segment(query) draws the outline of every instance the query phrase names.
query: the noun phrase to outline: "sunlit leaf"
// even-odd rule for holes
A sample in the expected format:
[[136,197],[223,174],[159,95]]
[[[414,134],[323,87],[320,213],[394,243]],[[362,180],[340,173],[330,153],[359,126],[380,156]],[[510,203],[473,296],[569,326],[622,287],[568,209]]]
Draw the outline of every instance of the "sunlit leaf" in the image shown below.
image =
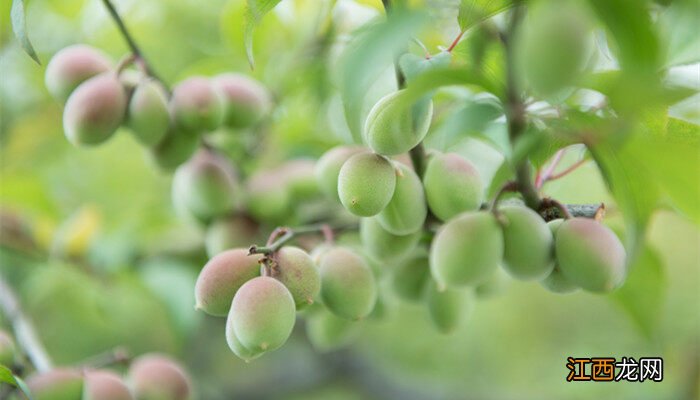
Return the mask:
[[34,400],[25,382],[20,378],[14,375],[10,369],[3,365],[0,365],[0,383],[6,383],[19,389],[20,389],[26,398],[30,400]]
[[282,1],[280,0],[247,0],[247,6],[244,31],[244,41],[247,58],[252,69],[254,66],[253,43],[253,34],[256,26],[260,23],[261,19],[277,5]]
[[513,6],[516,2],[509,0],[461,0],[460,3],[458,15],[458,23],[462,31],[464,31],[491,17],[504,11]]
[[11,13],[12,28],[23,50],[35,61],[39,64],[41,63],[29,39],[27,30],[25,12],[25,0],[13,0],[12,4]]
[[683,65],[695,63],[700,61],[700,36],[698,33],[698,19],[700,15],[700,2],[692,1],[675,1],[665,10],[661,13],[658,23],[662,31],[665,35],[666,53],[667,51],[665,64],[667,67],[679,65]]

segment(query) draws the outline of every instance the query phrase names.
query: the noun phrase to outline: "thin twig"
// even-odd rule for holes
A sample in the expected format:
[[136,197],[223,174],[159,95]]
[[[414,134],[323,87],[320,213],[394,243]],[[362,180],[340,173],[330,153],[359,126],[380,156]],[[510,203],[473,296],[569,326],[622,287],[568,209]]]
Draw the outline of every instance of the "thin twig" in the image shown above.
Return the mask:
[[461,30],[459,34],[457,36],[453,41],[450,46],[445,50],[448,52],[452,52],[453,50],[457,45],[459,43],[465,32],[464,30]]
[[83,368],[87,368],[98,369],[103,368],[117,364],[126,364],[131,361],[131,356],[128,350],[124,347],[120,346],[107,351],[103,353],[98,354],[80,362],[77,366]]
[[575,170],[587,162],[589,160],[584,158],[580,160],[573,164],[562,172],[556,174],[552,174],[546,181],[552,181],[563,177],[567,175]]
[[558,165],[566,151],[566,148],[565,148],[557,151],[557,152],[550,163],[547,167],[542,173],[543,174],[538,174],[535,180],[535,188],[540,189],[544,183],[548,180]]
[[276,228],[271,235],[271,239],[275,235],[273,240],[268,242],[266,246],[260,246],[254,245],[249,248],[249,255],[258,254],[271,255],[293,239],[301,235],[310,234],[323,234],[330,229],[332,232],[337,233],[349,230],[356,229],[357,225],[355,224],[332,227],[327,224],[315,224],[296,228],[282,227]]
[[52,362],[48,354],[40,341],[32,324],[28,318],[22,311],[17,297],[14,291],[1,275],[0,278],[0,308],[7,318],[12,326],[16,340],[18,344],[36,370],[40,372],[45,372],[52,369]]

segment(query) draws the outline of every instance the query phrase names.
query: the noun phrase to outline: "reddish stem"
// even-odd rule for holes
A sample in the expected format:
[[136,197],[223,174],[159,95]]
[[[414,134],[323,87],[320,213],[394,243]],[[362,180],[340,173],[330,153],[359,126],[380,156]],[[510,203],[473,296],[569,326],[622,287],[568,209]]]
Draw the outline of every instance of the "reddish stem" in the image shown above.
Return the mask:
[[447,52],[451,52],[456,46],[459,42],[463,36],[465,32],[466,31],[462,30],[453,41],[447,50]]
[[566,151],[566,149],[560,149],[555,155],[550,163],[547,167],[541,174],[538,172],[535,182],[535,188],[540,189],[547,180],[549,180],[552,174],[558,165]]
[[560,173],[551,175],[546,181],[550,181],[558,179],[567,175],[575,170],[584,164],[589,160],[586,159],[581,159]]

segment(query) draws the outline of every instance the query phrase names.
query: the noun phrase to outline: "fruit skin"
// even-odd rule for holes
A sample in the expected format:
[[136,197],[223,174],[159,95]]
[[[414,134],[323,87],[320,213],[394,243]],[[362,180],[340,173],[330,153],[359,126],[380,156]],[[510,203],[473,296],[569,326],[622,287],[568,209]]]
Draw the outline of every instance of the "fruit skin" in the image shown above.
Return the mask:
[[246,183],[245,200],[248,212],[257,220],[266,222],[275,225],[287,225],[293,213],[291,211],[291,194],[282,177],[273,170],[259,170],[249,178]]
[[214,86],[218,89],[222,96],[224,105],[224,115],[223,124],[231,128],[240,129],[250,127],[261,120],[265,115],[269,113],[272,106],[270,96],[265,87],[261,85],[258,81],[243,75],[231,73],[227,73],[219,75],[213,79]]
[[201,271],[195,284],[195,292],[196,308],[215,316],[227,316],[235,294],[245,283],[254,278],[260,276],[260,262],[262,255],[248,255],[248,249],[239,248],[225,251],[218,254],[208,261]]
[[26,380],[27,385],[35,400],[81,400],[83,389],[83,376],[79,371],[67,368],[57,368],[42,373],[38,373],[31,376]]
[[186,163],[177,168],[173,177],[172,189],[173,203],[181,210],[189,213],[200,221],[208,222],[216,217],[228,214],[234,210],[236,203],[236,175],[231,165],[228,161],[209,150],[202,149]]
[[233,326],[233,318],[227,318],[225,331],[225,335],[227,343],[232,352],[247,363],[258,358],[262,356],[265,352],[261,350],[254,351],[250,350],[241,344],[236,335]]
[[334,247],[323,254],[320,265],[321,283],[321,297],[323,302],[330,311],[340,317],[352,320],[356,320],[368,316],[373,309],[377,298],[377,286],[375,278],[370,268],[361,257],[349,249],[342,247]]
[[369,112],[365,125],[365,141],[373,151],[383,155],[394,155],[407,152],[418,144],[427,134],[431,121],[433,109],[432,100],[427,98],[420,100],[413,106],[405,107],[402,103],[401,98],[405,92],[401,90],[389,94],[379,100]]
[[608,292],[620,286],[624,280],[626,273],[626,255],[624,247],[614,232],[607,227],[592,219],[579,218],[565,220],[557,230],[555,240],[555,249],[558,265],[564,277],[572,283],[588,291],[595,292]]
[[387,205],[376,217],[379,223],[388,231],[396,235],[407,235],[421,230],[425,221],[427,214],[427,207],[422,183],[420,179],[414,171],[405,165],[399,163],[395,164],[398,171],[394,193],[391,199]]
[[0,365],[4,365],[8,367],[12,367],[15,363],[16,353],[16,348],[13,340],[11,336],[6,332],[0,329]]
[[427,165],[423,179],[426,197],[429,208],[441,221],[447,221],[454,216],[462,212],[478,210],[483,200],[483,185],[477,170],[471,163],[459,155],[454,153],[436,154],[431,157]]
[[503,230],[504,253],[503,266],[508,273],[515,278],[523,280],[541,279],[548,275],[554,267],[554,244],[552,232],[543,219],[534,211],[523,206],[506,206],[498,208],[504,219]]
[[238,291],[234,297],[228,317],[231,321],[235,335],[244,347],[254,352],[265,351],[271,351],[280,347],[288,340],[294,326],[296,311],[294,300],[288,289],[279,281],[271,277],[261,276],[246,282]]
[[224,251],[238,247],[248,247],[256,242],[256,239],[259,233],[259,225],[253,220],[246,216],[240,215],[229,217],[217,218],[213,223],[208,226],[205,236],[205,244],[207,255],[211,258]]
[[127,105],[127,96],[115,73],[107,72],[91,78],[79,85],[70,96],[64,108],[63,121],[64,132],[68,140],[75,145],[94,145],[102,143],[112,136],[119,127],[124,119]]
[[285,246],[280,249],[274,257],[276,265],[272,270],[272,277],[282,282],[292,295],[297,309],[301,309],[313,303],[315,298],[319,295],[321,284],[319,272],[310,255],[300,248],[292,246]]
[[139,142],[147,146],[152,146],[160,142],[167,132],[171,122],[167,102],[167,95],[161,84],[152,79],[147,79],[141,81],[136,87],[129,102],[127,116],[127,124],[131,129]]
[[45,85],[52,96],[58,101],[65,102],[73,91],[83,82],[97,75],[110,70],[112,66],[109,58],[103,53],[97,49],[87,45],[78,44],[66,47],[57,52],[51,59],[48,64],[45,73]]
[[[555,264],[551,273],[546,277],[540,281],[541,285],[551,292],[558,293],[570,293],[580,288],[571,282],[563,275],[555,257]],[[553,235],[556,235],[556,232],[564,221],[563,219],[556,219],[546,223]]]
[[221,125],[224,115],[224,103],[221,94],[207,78],[199,76],[194,76],[183,81],[176,85],[173,91],[170,103],[170,110],[176,122],[185,129],[197,131],[211,131],[216,129]]
[[315,175],[319,188],[327,197],[340,201],[338,194],[338,180],[341,168],[346,161],[355,154],[368,151],[365,147],[359,146],[351,146],[345,145],[335,147],[326,152],[320,157],[315,166]]
[[348,320],[337,316],[327,310],[323,309],[307,318],[306,331],[309,341],[315,349],[322,352],[326,352],[340,348],[349,343],[349,342],[357,332],[359,326],[358,322]]
[[433,283],[429,285],[426,296],[426,300],[428,308],[428,312],[431,320],[438,331],[444,334],[452,333],[461,323],[465,319],[465,315],[470,313],[471,309],[471,302],[467,295],[468,293],[463,290],[457,289],[447,289],[443,291],[439,291],[436,284]]
[[277,169],[282,176],[289,191],[291,198],[295,201],[302,201],[316,197],[319,193],[318,184],[314,175],[315,164],[313,160],[300,158],[287,161]]
[[391,261],[405,258],[417,244],[421,236],[421,230],[407,235],[395,235],[387,231],[375,217],[361,218],[359,231],[362,244],[364,249],[368,255],[377,260],[384,261]]
[[493,215],[487,212],[468,212],[459,215],[446,223],[440,228],[433,241],[430,251],[430,265],[432,275],[440,288],[476,285],[487,279],[497,268],[503,257],[503,235],[500,226]]
[[199,141],[199,134],[194,131],[188,131],[172,124],[160,142],[151,148],[149,152],[152,160],[160,169],[168,171],[172,170],[186,161],[193,155],[197,148]]
[[405,261],[399,264],[393,272],[392,279],[392,288],[394,293],[403,300],[410,302],[417,302],[423,299],[428,286],[431,281],[430,275],[429,260],[427,255],[420,252]]
[[392,198],[396,184],[396,172],[391,162],[381,155],[369,153],[355,154],[343,164],[338,177],[338,192],[341,202],[346,209],[355,215],[367,217],[375,215],[382,211]]
[[129,371],[129,378],[135,399],[140,400],[186,400],[190,399],[192,390],[189,376],[182,367],[177,362],[166,355],[154,353],[148,353],[137,358],[132,362]]
[[116,374],[112,372],[104,370],[96,370],[85,372],[85,380],[82,400],[132,400],[134,399],[124,381]]

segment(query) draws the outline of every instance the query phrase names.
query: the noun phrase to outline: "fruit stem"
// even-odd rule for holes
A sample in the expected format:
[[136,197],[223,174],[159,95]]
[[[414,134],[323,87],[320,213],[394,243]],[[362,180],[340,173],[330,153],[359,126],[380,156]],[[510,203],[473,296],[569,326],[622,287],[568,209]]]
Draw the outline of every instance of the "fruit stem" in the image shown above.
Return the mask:
[[77,366],[84,368],[99,369],[118,364],[128,364],[132,358],[129,352],[125,347],[120,346],[81,361]]
[[293,239],[299,236],[309,234],[320,234],[327,235],[329,230],[334,233],[357,229],[357,224],[344,225],[333,227],[327,224],[314,224],[312,225],[302,226],[297,228],[281,227],[276,228],[271,234],[266,246],[262,246],[252,245],[249,249],[249,255],[258,254],[271,255]]
[[128,30],[123,20],[110,0],[101,0],[116,24],[121,34],[125,40],[134,57],[134,61],[141,63],[148,75],[161,82],[166,87],[168,87],[167,83],[162,79],[158,75],[150,64],[145,58],[141,50]]
[[565,205],[558,201],[554,199],[546,197],[547,198],[542,199],[541,204],[541,209],[551,208],[555,208],[559,210],[564,219],[569,219],[573,217],[569,210]]
[[1,275],[0,278],[0,308],[12,326],[17,344],[20,346],[36,370],[40,372],[45,372],[51,370],[53,364],[48,354],[40,341],[32,324],[21,308],[17,297],[14,291]]

